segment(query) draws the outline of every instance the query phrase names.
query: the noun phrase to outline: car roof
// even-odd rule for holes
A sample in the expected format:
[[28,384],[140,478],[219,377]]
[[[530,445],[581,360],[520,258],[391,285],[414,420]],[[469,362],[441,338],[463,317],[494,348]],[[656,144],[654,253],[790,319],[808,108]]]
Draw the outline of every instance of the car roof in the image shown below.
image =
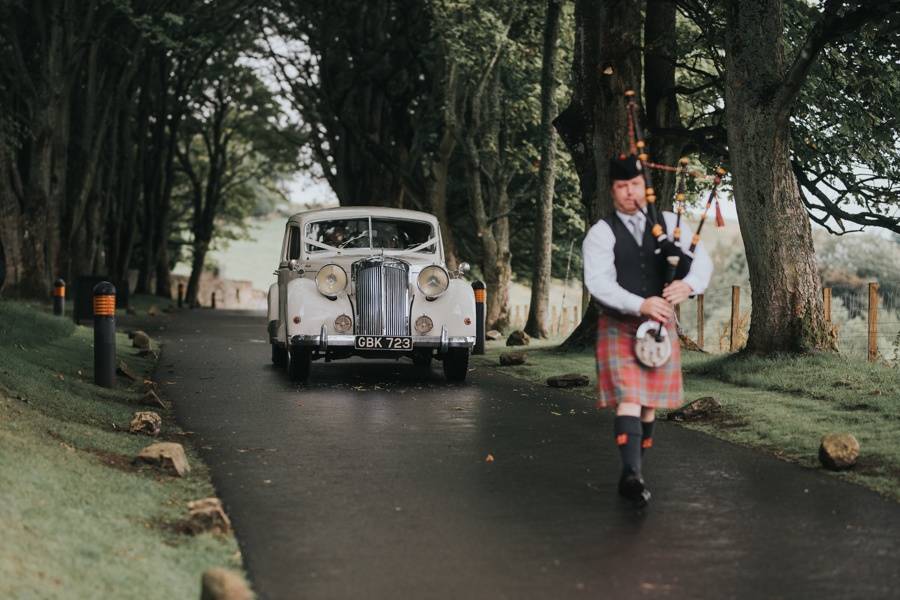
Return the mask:
[[289,218],[289,222],[300,223],[324,219],[331,219],[348,218],[364,216],[381,217],[391,217],[423,221],[436,224],[438,219],[433,215],[426,212],[378,206],[346,206],[330,208],[309,210],[295,214]]

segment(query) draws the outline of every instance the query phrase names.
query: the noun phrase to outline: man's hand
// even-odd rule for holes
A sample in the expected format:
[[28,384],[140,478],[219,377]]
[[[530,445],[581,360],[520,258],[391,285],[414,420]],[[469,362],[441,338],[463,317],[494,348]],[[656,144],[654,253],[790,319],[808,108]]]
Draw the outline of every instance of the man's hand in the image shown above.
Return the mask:
[[674,317],[674,308],[668,301],[663,298],[656,296],[645,298],[640,308],[640,313],[659,322],[666,323]]
[[666,300],[674,306],[686,300],[693,292],[692,288],[681,280],[675,280],[664,288],[662,295],[665,300]]

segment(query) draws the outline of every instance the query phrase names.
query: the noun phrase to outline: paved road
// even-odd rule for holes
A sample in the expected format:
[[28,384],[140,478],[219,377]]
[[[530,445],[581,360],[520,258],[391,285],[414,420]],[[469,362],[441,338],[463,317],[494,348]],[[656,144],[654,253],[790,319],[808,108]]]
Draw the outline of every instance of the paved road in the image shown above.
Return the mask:
[[263,316],[209,310],[186,313],[165,322],[163,355],[157,375],[167,397],[176,403],[178,418],[195,436],[234,524],[252,582],[262,598],[719,598],[900,598],[900,506],[863,489],[678,427],[660,424],[645,473],[655,497],[648,511],[638,512],[616,498],[618,459],[611,441],[611,416],[594,410],[584,399],[478,369],[463,386],[444,383],[438,366],[423,378],[409,362],[342,361],[313,364],[312,384],[299,389],[270,364]]

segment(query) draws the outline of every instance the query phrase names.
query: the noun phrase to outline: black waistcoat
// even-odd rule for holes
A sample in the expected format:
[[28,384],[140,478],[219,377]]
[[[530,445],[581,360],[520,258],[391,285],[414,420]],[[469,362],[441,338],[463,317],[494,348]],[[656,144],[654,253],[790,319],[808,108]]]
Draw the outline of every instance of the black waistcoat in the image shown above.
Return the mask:
[[616,213],[604,219],[611,228],[615,237],[614,253],[618,284],[628,291],[644,298],[661,295],[664,286],[667,264],[662,254],[654,254],[655,244],[648,221],[645,223],[642,247],[638,246],[632,234]]

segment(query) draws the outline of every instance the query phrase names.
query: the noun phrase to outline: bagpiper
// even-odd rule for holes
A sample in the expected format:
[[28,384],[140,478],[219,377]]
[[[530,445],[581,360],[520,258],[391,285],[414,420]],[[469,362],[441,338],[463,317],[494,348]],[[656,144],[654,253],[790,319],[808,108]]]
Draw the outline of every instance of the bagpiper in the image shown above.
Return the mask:
[[[674,307],[688,298],[705,291],[712,273],[712,263],[705,249],[678,215],[667,211],[661,213],[647,208],[649,166],[642,166],[640,158],[632,154],[611,159],[609,165],[613,213],[592,226],[583,243],[584,281],[599,310],[596,350],[598,408],[615,408],[614,438],[621,457],[622,469],[618,486],[618,493],[643,508],[651,497],[642,475],[642,455],[652,447],[656,408],[676,408],[682,404],[682,374]],[[672,247],[684,257],[681,271],[675,268],[679,261],[672,257]],[[667,246],[669,254],[660,251],[661,243]],[[659,219],[659,223],[647,222],[651,217]]]

